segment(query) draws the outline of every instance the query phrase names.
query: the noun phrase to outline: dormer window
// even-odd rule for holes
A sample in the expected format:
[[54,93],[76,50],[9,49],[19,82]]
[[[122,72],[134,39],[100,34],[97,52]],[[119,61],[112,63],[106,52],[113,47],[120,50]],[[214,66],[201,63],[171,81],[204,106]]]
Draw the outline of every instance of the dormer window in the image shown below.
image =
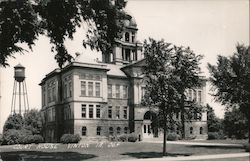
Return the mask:
[[126,32],[125,35],[125,41],[128,42],[129,42],[129,38],[130,36],[128,32]]

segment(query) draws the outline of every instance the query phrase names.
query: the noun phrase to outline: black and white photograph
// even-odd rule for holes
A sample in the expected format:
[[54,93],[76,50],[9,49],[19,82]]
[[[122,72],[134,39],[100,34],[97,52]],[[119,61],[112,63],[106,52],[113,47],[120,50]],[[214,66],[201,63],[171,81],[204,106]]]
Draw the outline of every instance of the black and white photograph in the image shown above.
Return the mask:
[[250,161],[250,0],[244,0],[0,0],[0,161],[156,161]]

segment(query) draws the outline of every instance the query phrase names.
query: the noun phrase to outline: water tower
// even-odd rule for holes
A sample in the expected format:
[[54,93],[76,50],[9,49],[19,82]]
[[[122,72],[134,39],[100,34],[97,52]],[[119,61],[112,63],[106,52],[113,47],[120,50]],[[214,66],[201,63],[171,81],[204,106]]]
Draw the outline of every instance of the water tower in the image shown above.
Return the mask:
[[[29,109],[28,99],[27,92],[27,88],[25,80],[25,67],[20,64],[19,64],[14,67],[14,81],[13,92],[12,99],[11,110],[11,114],[16,113],[23,114],[21,113],[26,113]],[[17,102],[17,98],[18,96],[18,100]]]

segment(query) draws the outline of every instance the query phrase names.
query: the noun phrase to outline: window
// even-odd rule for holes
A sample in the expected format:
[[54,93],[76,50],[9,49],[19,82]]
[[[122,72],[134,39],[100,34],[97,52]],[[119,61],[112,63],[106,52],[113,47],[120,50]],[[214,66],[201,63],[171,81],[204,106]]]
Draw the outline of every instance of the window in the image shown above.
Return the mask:
[[51,89],[49,87],[48,92],[48,102],[51,102]]
[[112,106],[109,106],[108,109],[108,118],[112,118]]
[[116,119],[119,119],[120,117],[120,107],[118,106],[116,106]]
[[120,85],[116,85],[116,98],[120,98]]
[[180,116],[179,118],[180,114],[178,110],[176,113],[176,120],[179,120],[180,118]]
[[129,42],[129,38],[130,36],[128,32],[126,32],[125,35],[125,41],[128,42]]
[[127,107],[123,107],[123,118],[126,119],[127,119]]
[[113,133],[113,127],[109,127],[109,135],[113,135],[114,131]]
[[93,105],[89,105],[89,118],[93,118]]
[[145,87],[141,87],[141,99],[143,99],[145,95]]
[[52,117],[51,121],[55,121],[55,108],[52,108]]
[[134,44],[135,40],[135,32],[132,32],[132,41]]
[[147,125],[144,125],[144,133],[147,133]]
[[69,82],[69,97],[72,97],[72,82]]
[[85,81],[81,81],[81,96],[86,96],[86,82]]
[[203,134],[203,127],[200,127],[200,134]]
[[197,102],[197,91],[195,90],[193,90],[193,101],[196,102]]
[[128,132],[128,127],[125,127],[124,129],[124,133],[127,134]]
[[82,118],[86,118],[86,105],[84,103],[82,106]]
[[151,128],[149,124],[148,126],[148,132],[150,135],[151,132]]
[[191,101],[192,99],[192,90],[190,88],[188,91],[188,100]]
[[131,60],[130,55],[130,49],[125,49],[125,59],[126,61],[130,61]]
[[120,135],[121,131],[121,128],[119,127],[117,127],[117,135]]
[[108,84],[108,98],[112,98],[112,85],[110,84]]
[[190,127],[190,134],[193,134],[193,127]]
[[126,99],[128,98],[128,87],[125,85],[123,85],[123,98]]
[[133,60],[137,60],[137,54],[134,49],[133,51],[132,49],[133,59]]
[[64,98],[67,98],[68,96],[67,89],[68,87],[66,83],[64,85]]
[[86,126],[83,126],[82,129],[82,136],[86,136],[87,132],[87,130]]
[[177,127],[176,130],[176,134],[178,134],[179,136],[180,132],[179,127]]
[[96,135],[100,136],[101,134],[101,127],[98,126],[96,131]]
[[93,82],[88,82],[88,96],[93,96]]
[[202,95],[201,91],[198,91],[198,102],[201,103],[202,101],[202,96],[200,95]]
[[96,118],[100,118],[101,116],[101,112],[100,105],[96,105]]
[[42,94],[42,105],[44,106],[46,103],[46,98],[45,100],[46,96],[46,91],[45,87],[43,87]]
[[96,82],[95,85],[96,97],[100,97],[100,83],[98,82]]
[[52,100],[55,101],[56,99],[56,91],[55,87],[52,87]]

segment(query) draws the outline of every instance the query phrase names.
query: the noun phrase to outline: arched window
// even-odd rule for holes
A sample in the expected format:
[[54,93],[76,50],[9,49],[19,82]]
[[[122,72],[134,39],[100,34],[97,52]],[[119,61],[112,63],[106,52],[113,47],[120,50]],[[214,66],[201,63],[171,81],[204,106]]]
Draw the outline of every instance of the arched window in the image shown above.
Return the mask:
[[82,136],[86,136],[87,132],[87,130],[86,126],[83,126],[82,129]]
[[124,133],[127,134],[128,132],[128,127],[125,127],[124,129]]
[[101,134],[101,127],[98,126],[96,131],[96,135],[100,136]]
[[113,133],[113,127],[109,127],[109,135],[113,135],[114,131]]
[[193,134],[193,127],[190,127],[190,134]]
[[129,42],[129,38],[130,36],[128,32],[126,32],[125,35],[125,41],[128,42]]
[[200,134],[203,134],[203,127],[200,127]]
[[121,128],[119,127],[117,127],[117,134],[118,136],[121,132]]

